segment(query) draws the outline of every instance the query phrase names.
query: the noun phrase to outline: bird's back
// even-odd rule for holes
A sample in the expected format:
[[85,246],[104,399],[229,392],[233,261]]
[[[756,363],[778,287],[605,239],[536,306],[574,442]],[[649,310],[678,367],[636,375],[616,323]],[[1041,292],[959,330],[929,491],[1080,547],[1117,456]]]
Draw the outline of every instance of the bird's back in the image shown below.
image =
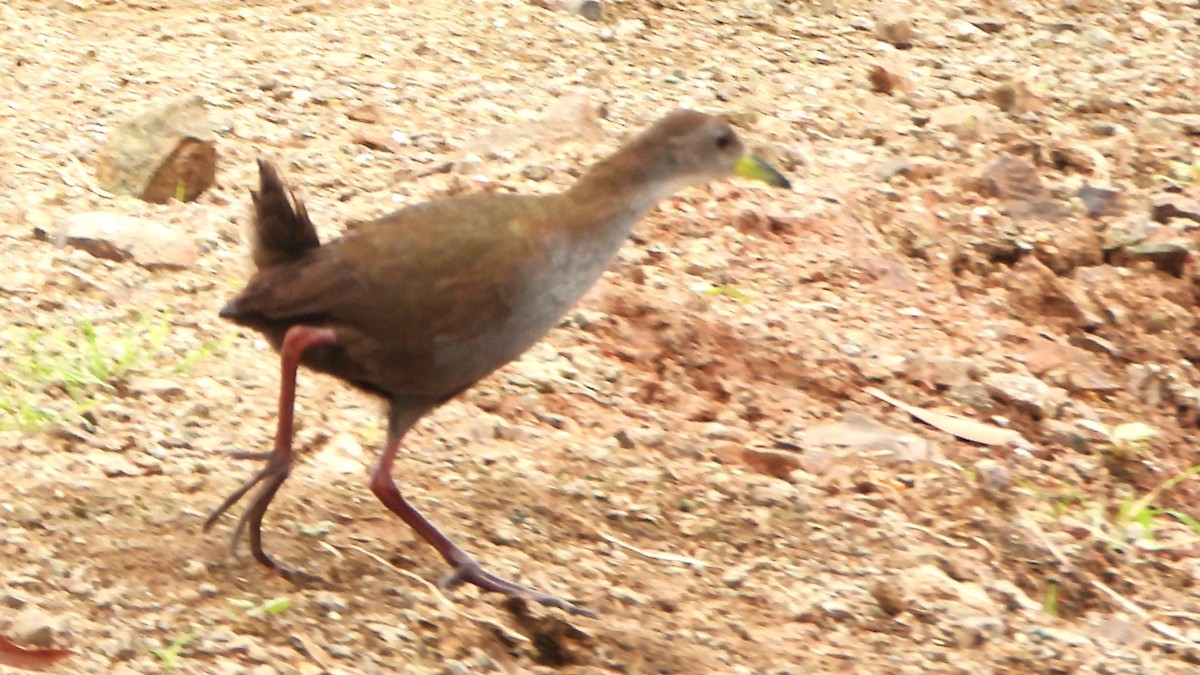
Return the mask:
[[[549,214],[561,215],[561,196],[470,195],[415,205],[379,219],[356,225],[340,239],[298,250],[285,235],[272,238],[292,246],[286,255],[259,254],[254,258],[269,260],[222,312],[222,316],[262,332],[278,348],[288,328],[300,324],[333,327],[339,336],[335,344],[312,349],[304,355],[304,364],[383,395],[440,399],[454,395],[521,353],[548,331],[586,288],[571,288],[577,246],[570,237],[548,228]],[[305,223],[308,219],[267,218],[259,211],[256,224]],[[255,204],[280,204],[259,195]],[[260,246],[273,239],[259,237]]]

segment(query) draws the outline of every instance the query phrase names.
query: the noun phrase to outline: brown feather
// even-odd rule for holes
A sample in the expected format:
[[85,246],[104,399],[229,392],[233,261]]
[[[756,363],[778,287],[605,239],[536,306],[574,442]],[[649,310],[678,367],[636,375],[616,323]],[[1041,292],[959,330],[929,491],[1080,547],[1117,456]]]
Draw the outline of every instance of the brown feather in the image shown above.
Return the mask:
[[251,190],[252,205],[251,258],[260,270],[296,260],[309,250],[320,246],[319,239],[302,201],[291,192],[276,167],[263,160],[259,160],[260,178],[260,187],[258,191]]

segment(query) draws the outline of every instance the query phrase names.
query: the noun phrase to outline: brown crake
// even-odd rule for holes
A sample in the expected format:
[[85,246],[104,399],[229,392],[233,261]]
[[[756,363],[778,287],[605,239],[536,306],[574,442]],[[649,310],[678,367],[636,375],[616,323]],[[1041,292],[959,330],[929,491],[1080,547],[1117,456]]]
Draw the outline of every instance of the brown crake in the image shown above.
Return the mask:
[[671,113],[590,169],[567,192],[541,196],[482,194],[453,197],[415,205],[355,227],[340,238],[322,245],[304,208],[272,165],[260,160],[260,188],[252,193],[254,211],[252,254],[257,270],[245,288],[220,311],[222,317],[263,333],[281,356],[282,374],[276,438],[265,467],[225,500],[205,522],[206,529],[253,487],[260,486],[234,532],[234,543],[246,528],[256,560],[287,575],[261,548],[261,523],[270,503],[291,470],[293,409],[298,365],[327,373],[384,398],[388,404],[387,442],[369,484],[376,497],[440,552],[452,570],[441,580],[444,587],[464,582],[578,613],[590,613],[575,604],[490,574],[409,504],[391,479],[392,464],[402,437],[420,418],[522,353],[553,327],[605,270],[636,223],[656,202],[682,188],[737,174],[788,188],[787,179],[747,152],[730,126],[718,118],[686,109]]

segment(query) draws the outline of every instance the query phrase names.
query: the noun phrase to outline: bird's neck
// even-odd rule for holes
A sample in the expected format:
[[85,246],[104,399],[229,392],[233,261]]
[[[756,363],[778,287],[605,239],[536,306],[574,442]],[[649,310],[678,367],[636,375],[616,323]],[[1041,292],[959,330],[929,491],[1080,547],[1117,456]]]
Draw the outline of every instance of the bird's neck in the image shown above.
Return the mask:
[[595,165],[577,181],[565,194],[569,202],[584,216],[578,222],[590,222],[589,228],[600,224],[613,235],[623,239],[629,234],[636,222],[658,202],[686,185],[652,161],[646,161],[657,153],[644,151],[636,140]]

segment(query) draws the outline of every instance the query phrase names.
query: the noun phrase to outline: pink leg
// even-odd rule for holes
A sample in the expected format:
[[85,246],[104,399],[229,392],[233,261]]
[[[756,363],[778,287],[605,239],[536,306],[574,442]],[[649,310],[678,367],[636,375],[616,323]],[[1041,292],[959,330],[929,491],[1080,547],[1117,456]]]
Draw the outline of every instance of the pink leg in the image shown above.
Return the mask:
[[[293,459],[292,448],[294,417],[294,403],[298,368],[304,353],[311,347],[336,343],[336,334],[330,329],[308,326],[293,326],[286,333],[280,351],[282,368],[277,429],[273,449],[267,458],[267,465],[231,494],[205,521],[204,529],[208,530],[220,516],[244,496],[250,489],[262,483],[243,516],[239,520],[232,536],[232,549],[236,553],[237,541],[248,527],[251,552],[258,561],[266,567],[279,570],[285,577],[291,575],[264,552],[261,543],[261,524],[272,499],[289,474]],[[244,457],[255,457],[249,454],[240,454]]]
[[432,545],[451,567],[451,571],[440,580],[439,587],[448,588],[463,583],[470,583],[484,590],[523,598],[575,614],[594,616],[593,612],[560,598],[524,586],[497,576],[485,570],[467,553],[455,544],[438,528],[427,519],[402,496],[391,475],[394,457],[404,435],[418,419],[432,408],[427,402],[415,403],[393,399],[390,406],[388,436],[383,453],[372,475],[370,486],[372,491],[383,504],[405,522],[423,539]]

